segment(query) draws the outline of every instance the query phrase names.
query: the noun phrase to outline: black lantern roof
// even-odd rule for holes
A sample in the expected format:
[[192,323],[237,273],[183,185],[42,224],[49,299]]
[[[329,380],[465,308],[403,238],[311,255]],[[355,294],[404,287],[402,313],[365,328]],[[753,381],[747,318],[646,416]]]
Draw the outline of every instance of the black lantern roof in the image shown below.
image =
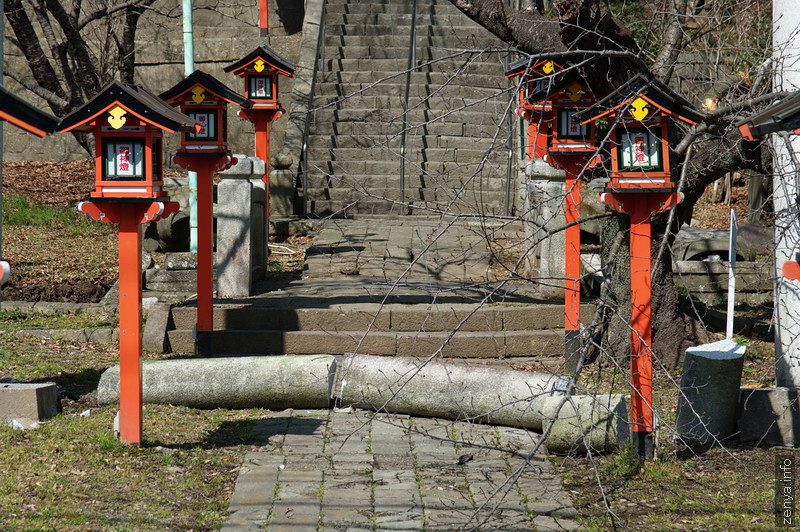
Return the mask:
[[649,79],[642,74],[638,74],[625,84],[601,100],[579,113],[580,120],[584,123],[592,121],[607,115],[627,105],[636,98],[640,97],[648,101],[670,116],[691,124],[696,124],[704,120],[704,115],[685,99],[665,84],[655,79]]
[[22,129],[37,136],[42,137],[55,131],[59,124],[59,119],[48,113],[40,110],[31,104],[15,95],[4,87],[0,86],[0,119],[9,122]]
[[783,131],[792,131],[800,134],[800,90],[792,95],[752,115],[736,124],[743,136],[751,140],[772,133]]
[[224,68],[224,72],[238,74],[249,66],[260,59],[282,74],[289,77],[294,77],[298,66],[280,55],[269,47],[261,45],[243,58]]
[[532,62],[527,58],[523,58],[509,63],[504,76],[508,79],[524,74],[530,73],[540,77],[551,75],[564,69],[562,66],[550,60],[545,59],[537,62]]
[[542,88],[528,96],[528,100],[533,103],[540,102],[566,89],[575,82],[588,89],[587,83],[577,69],[572,69],[558,76],[549,83],[545,84]]
[[171,88],[159,95],[161,99],[168,102],[179,98],[199,84],[205,90],[212,93],[221,99],[244,108],[251,108],[252,102],[232,90],[212,76],[200,70],[195,71]]
[[186,131],[194,131],[201,126],[198,122],[177,111],[149,90],[142,86],[113,81],[82,106],[63,118],[57,131],[64,132],[74,130],[91,131],[89,123],[97,117],[107,111],[115,105],[119,105],[142,120],[154,126],[169,132]]

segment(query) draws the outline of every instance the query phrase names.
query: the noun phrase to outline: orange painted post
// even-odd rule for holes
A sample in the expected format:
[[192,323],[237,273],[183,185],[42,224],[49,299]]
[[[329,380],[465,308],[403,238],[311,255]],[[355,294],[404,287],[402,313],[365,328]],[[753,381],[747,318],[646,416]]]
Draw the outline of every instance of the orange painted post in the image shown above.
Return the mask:
[[209,346],[200,347],[201,339],[203,343],[210,343],[209,334],[213,329],[213,190],[212,170],[209,164],[198,165],[198,180],[197,203],[198,212],[197,255],[197,325],[198,353],[203,354],[210,352]]
[[214,289],[213,272],[213,172],[227,169],[238,161],[226,153],[195,154],[181,152],[173,157],[173,163],[185,169],[197,172],[198,176],[197,202],[198,206],[197,290],[197,319],[195,333],[195,350],[197,355],[211,355],[213,350],[211,335],[214,329],[213,318],[213,293]]
[[265,183],[266,193],[266,220],[269,221],[270,215],[270,143],[271,122],[277,118],[281,114],[268,111],[252,112],[255,124],[255,151],[256,157],[264,161],[265,167],[265,173],[261,180]]
[[140,360],[141,352],[141,247],[140,216],[136,217],[135,204],[120,204],[118,233],[119,241],[119,270],[120,370],[120,439],[125,442],[138,445],[142,442],[142,380]]
[[634,437],[633,444],[636,455],[651,459],[654,455],[654,420],[652,394],[652,312],[651,227],[650,218],[652,214],[668,210],[682,201],[683,195],[677,192],[631,192],[608,192],[600,195],[600,201],[608,204],[614,211],[630,214],[630,263],[632,347],[631,352],[631,398],[632,414],[631,431]]
[[566,187],[565,220],[567,227],[565,233],[565,358],[570,369],[576,370],[580,356],[581,345],[580,334],[580,306],[581,302],[580,285],[580,227],[578,223],[580,216],[580,183],[576,174],[581,171],[569,165],[566,174]]
[[630,214],[630,267],[632,346],[631,361],[631,376],[632,430],[635,448],[643,450],[639,454],[649,457],[653,456],[653,446],[652,435],[654,427],[652,399],[652,299],[651,258],[651,228],[650,219],[651,213],[646,202],[631,201],[633,208]]
[[179,207],[178,202],[134,201],[129,202],[98,201],[79,203],[78,210],[98,221],[118,224],[120,294],[119,299],[120,343],[120,440],[131,444],[140,445],[142,441],[142,410],[141,337],[142,331],[141,320],[142,316],[141,297],[142,293],[141,274],[141,224],[157,220],[177,211]]
[[268,30],[269,26],[269,4],[268,0],[259,0],[259,28],[263,30]]

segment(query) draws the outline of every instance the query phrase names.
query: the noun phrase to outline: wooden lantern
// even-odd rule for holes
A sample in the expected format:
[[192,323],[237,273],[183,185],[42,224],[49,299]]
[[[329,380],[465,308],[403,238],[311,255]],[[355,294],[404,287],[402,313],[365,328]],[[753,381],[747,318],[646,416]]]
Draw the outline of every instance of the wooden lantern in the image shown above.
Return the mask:
[[572,70],[560,76],[550,85],[532,94],[530,99],[548,105],[552,113],[552,128],[547,145],[547,151],[550,156],[558,154],[573,155],[596,152],[595,130],[594,123],[583,124],[579,117],[580,112],[595,103],[596,99],[592,92],[583,81],[577,70]]
[[534,94],[538,94],[546,90],[554,80],[556,75],[563,70],[562,66],[550,60],[543,60],[533,64],[527,59],[522,59],[510,64],[505,74],[506,79],[512,79],[523,76],[519,86],[519,105],[516,114],[528,122],[527,154],[529,159],[542,159],[547,152],[547,146],[554,118],[552,106],[546,99],[534,98]]
[[243,108],[249,108],[253,103],[229,88],[207,73],[197,70],[160,95],[161,99],[173,106],[178,106],[182,113],[201,124],[201,128],[196,131],[182,132],[180,152],[188,154],[206,154],[217,155],[229,152],[227,142],[227,104],[233,104]]
[[679,120],[693,126],[703,120],[703,115],[688,102],[659,81],[638,75],[581,115],[583,124],[589,124],[601,118],[608,118],[611,130],[611,179],[610,190],[647,191],[669,191],[674,188],[670,171],[670,154],[668,138],[670,120]]
[[244,96],[253,102],[253,109],[277,109],[281,107],[278,101],[278,76],[295,77],[297,66],[266,46],[262,45],[254,50],[242,59],[224,68],[225,73],[232,73],[244,79]]
[[150,200],[165,197],[163,189],[162,133],[200,131],[200,123],[176,111],[144,87],[115,81],[109,84],[90,100],[63,119],[59,127],[60,132],[80,131],[94,134],[96,170],[95,189],[91,194],[91,198],[106,199],[143,199]]

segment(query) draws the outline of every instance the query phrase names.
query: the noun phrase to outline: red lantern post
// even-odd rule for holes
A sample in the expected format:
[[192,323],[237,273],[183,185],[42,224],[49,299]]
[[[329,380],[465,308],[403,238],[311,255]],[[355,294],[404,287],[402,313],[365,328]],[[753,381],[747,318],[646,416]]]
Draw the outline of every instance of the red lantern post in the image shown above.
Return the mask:
[[195,332],[196,353],[204,355],[210,354],[212,350],[211,334],[213,325],[213,172],[225,170],[236,162],[227,146],[227,104],[231,103],[247,109],[251,106],[251,102],[204,72],[197,70],[173,87],[161,94],[160,98],[173,106],[178,106],[181,112],[201,124],[200,130],[182,133],[180,149],[173,158],[173,162],[187,170],[198,172],[198,196],[197,301],[197,320]]
[[550,165],[564,170],[566,195],[565,202],[565,356],[567,368],[575,372],[579,363],[581,350],[580,329],[580,224],[580,176],[585,170],[602,162],[596,144],[594,123],[581,124],[576,114],[595,103],[595,97],[582,80],[577,70],[570,70],[557,78],[547,87],[532,95],[530,99],[548,102],[553,114],[552,132],[548,139],[547,152],[544,158]]
[[669,119],[697,125],[704,117],[685,100],[663,84],[639,75],[588,110],[582,123],[586,124],[607,116],[611,123],[611,182],[599,199],[615,210],[630,215],[630,244],[632,352],[631,356],[632,416],[631,427],[634,438],[634,450],[640,456],[652,459],[654,452],[654,420],[652,394],[652,333],[651,214],[665,211],[680,203],[682,197],[671,180],[668,137]]
[[142,440],[141,313],[141,224],[156,220],[178,210],[179,204],[170,202],[163,189],[162,154],[161,142],[162,132],[197,131],[200,123],[175,111],[143,86],[112,82],[85,104],[63,119],[58,129],[62,133],[73,131],[94,133],[96,146],[96,186],[89,201],[79,204],[78,209],[98,221],[118,224],[120,287],[119,304],[120,326],[120,439],[137,446]]
[[565,171],[565,304],[565,356],[567,368],[573,371],[577,368],[581,350],[580,333],[580,184],[579,177],[584,170],[599,163],[601,159],[597,153],[594,124],[581,124],[577,118],[577,113],[593,104],[596,99],[575,69],[565,71],[561,66],[549,61],[541,61],[526,71],[520,66],[521,62],[515,63],[505,75],[510,78],[525,73],[526,77],[521,84],[519,113],[529,121],[528,137],[530,158],[542,158],[552,166]]
[[543,60],[533,64],[527,59],[522,59],[509,64],[505,77],[510,80],[522,76],[522,80],[519,84],[519,106],[516,111],[517,115],[528,122],[526,152],[529,160],[543,158],[547,153],[547,148],[553,121],[555,120],[552,107],[546,99],[532,97],[541,92],[552,83],[555,78],[563,69],[559,64],[549,60]]
[[270,192],[269,176],[270,142],[270,134],[271,124],[285,112],[278,100],[278,76],[294,78],[298,66],[284,58],[266,46],[262,45],[240,60],[226,67],[224,71],[241,77],[244,81],[244,96],[252,101],[252,108],[240,110],[239,115],[255,124],[255,155],[265,162],[266,173],[263,178],[266,188],[266,215],[269,220]]

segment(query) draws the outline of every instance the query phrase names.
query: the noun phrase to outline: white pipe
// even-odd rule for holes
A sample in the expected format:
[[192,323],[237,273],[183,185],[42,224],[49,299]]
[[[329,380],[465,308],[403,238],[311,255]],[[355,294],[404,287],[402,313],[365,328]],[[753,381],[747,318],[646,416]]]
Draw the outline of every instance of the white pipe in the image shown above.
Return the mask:
[[[183,22],[184,62],[184,73],[187,77],[195,70],[194,59],[193,26],[192,0],[182,0]],[[189,170],[188,175],[188,182],[189,194],[188,198],[190,223],[190,252],[197,252],[197,235],[198,221],[197,198],[197,173]]]

